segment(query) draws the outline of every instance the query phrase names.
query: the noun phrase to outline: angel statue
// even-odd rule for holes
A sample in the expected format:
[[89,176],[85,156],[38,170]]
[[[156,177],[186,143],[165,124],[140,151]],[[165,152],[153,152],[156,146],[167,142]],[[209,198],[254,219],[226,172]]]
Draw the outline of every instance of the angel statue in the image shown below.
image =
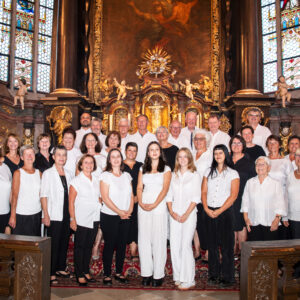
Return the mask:
[[191,80],[186,79],[184,84],[180,81],[179,80],[179,85],[184,89],[185,93],[186,96],[192,100],[194,100],[193,89],[194,89],[198,88],[198,84],[193,84],[189,81]]
[[24,110],[24,98],[27,93],[27,89],[26,80],[23,78],[19,78],[18,81],[18,88],[19,88],[14,98],[14,102],[13,106],[16,106],[18,101],[20,99],[21,109]]
[[276,92],[275,93],[276,98],[279,95],[281,97],[282,101],[282,107],[286,108],[286,99],[289,103],[291,99],[291,93],[289,92],[288,91],[289,88],[293,88],[293,86],[286,83],[286,81],[285,77],[281,75],[281,76],[278,77],[278,81],[277,82],[273,84],[273,86],[277,85],[278,88]]
[[114,85],[117,87],[117,94],[118,94],[117,98],[118,102],[120,99],[124,99],[126,97],[127,93],[126,89],[127,91],[127,89],[132,91],[133,87],[127,86],[125,80],[122,80],[120,84],[116,79],[115,77],[113,80],[114,81]]

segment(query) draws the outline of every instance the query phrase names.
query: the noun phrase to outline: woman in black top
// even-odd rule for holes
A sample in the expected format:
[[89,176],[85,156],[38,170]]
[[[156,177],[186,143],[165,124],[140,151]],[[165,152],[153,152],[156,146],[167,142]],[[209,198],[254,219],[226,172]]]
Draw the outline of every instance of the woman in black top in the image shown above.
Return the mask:
[[39,171],[43,173],[46,170],[53,166],[54,162],[49,150],[51,145],[51,139],[50,135],[46,133],[43,133],[38,136],[37,140],[37,144],[39,151],[36,155],[36,160],[35,158],[34,166],[35,168],[41,170]]
[[248,126],[244,126],[241,130],[241,135],[244,139],[246,143],[246,147],[244,152],[248,154],[251,159],[252,159],[254,163],[258,157],[262,156],[266,156],[266,154],[262,147],[253,143],[252,142],[254,135],[254,131],[252,127],[247,125]]
[[237,254],[241,248],[241,243],[246,241],[247,236],[247,232],[246,227],[243,216],[243,213],[240,212],[243,193],[247,180],[251,178],[256,176],[255,165],[254,161],[247,155],[249,154],[244,153],[246,148],[246,143],[244,139],[239,135],[234,135],[231,139],[229,144],[231,152],[232,165],[234,169],[238,172],[240,179],[240,184],[238,196],[236,200],[233,205],[235,218],[234,219],[235,243],[235,247]]
[[9,133],[4,143],[4,148],[5,154],[4,161],[3,161],[9,168],[13,177],[14,172],[20,168],[24,166],[23,159],[22,161],[19,154],[19,150],[21,145],[19,138],[16,134],[12,133]]
[[137,247],[138,235],[138,222],[137,217],[138,203],[136,191],[137,187],[139,170],[142,165],[142,163],[136,161],[136,158],[138,150],[138,145],[134,142],[128,142],[125,147],[125,152],[126,158],[124,161],[125,166],[124,171],[129,173],[132,178],[132,186],[134,198],[134,206],[133,211],[131,215],[130,221],[131,221],[128,241],[130,245],[131,256],[133,261],[137,261],[138,259]]
[[171,170],[172,172],[175,166],[175,160],[178,149],[179,151],[178,147],[168,142],[169,133],[166,127],[165,126],[161,126],[157,128],[156,132],[156,136],[159,143],[162,148],[162,150],[163,154],[168,166],[172,169]]

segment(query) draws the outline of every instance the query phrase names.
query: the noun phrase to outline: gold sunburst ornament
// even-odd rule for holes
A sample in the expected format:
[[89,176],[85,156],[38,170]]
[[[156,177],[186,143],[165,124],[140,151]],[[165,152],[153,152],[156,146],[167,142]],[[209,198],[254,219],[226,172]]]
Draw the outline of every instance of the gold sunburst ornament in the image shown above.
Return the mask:
[[169,64],[171,63],[171,56],[165,51],[160,47],[156,47],[152,50],[148,49],[142,56],[144,60],[140,66],[140,71],[138,72],[147,75],[151,75],[156,77],[159,75],[167,75],[171,70],[171,68]]

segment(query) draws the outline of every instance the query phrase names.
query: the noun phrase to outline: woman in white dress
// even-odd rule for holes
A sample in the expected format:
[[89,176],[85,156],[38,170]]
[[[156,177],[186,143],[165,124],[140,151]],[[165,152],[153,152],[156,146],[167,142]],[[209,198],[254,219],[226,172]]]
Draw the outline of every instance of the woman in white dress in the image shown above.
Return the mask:
[[164,161],[161,148],[158,142],[150,142],[147,148],[145,162],[139,173],[137,192],[139,206],[138,213],[138,240],[141,269],[142,283],[145,287],[152,283],[152,286],[157,287],[162,285],[164,276],[164,271],[167,255],[167,208],[165,198],[168,192],[171,178],[171,171]]
[[193,255],[192,243],[197,221],[197,209],[196,207],[199,202],[201,197],[200,176],[196,171],[191,152],[188,148],[181,148],[176,155],[174,172],[172,174],[172,178],[169,192],[167,200],[168,209],[171,216],[170,223],[170,244],[173,274],[173,280],[180,290],[186,290],[196,285],[195,284],[195,261]]
[[96,169],[96,163],[94,157],[88,154],[85,154],[78,163],[78,168],[80,172],[70,183],[69,198],[70,228],[75,231],[74,248],[74,262],[76,278],[79,286],[86,286],[88,282],[95,282],[89,272],[89,265],[93,244],[99,227],[101,202],[100,201],[100,185],[98,177],[93,173]]
[[103,233],[104,242],[103,257],[103,261],[104,275],[103,284],[108,285],[112,284],[111,274],[112,260],[114,251],[116,248],[116,272],[114,278],[118,281],[125,284],[128,283],[128,279],[123,275],[123,267],[124,261],[130,226],[130,217],[133,209],[134,201],[131,182],[132,180],[131,175],[124,171],[124,165],[121,152],[119,149],[113,149],[108,153],[107,162],[107,166],[105,172],[101,174],[100,186],[103,203],[101,211],[101,226]]
[[[199,184],[201,188],[204,173],[211,165],[213,156],[209,148],[211,137],[210,133],[204,129],[197,129],[194,133],[194,145],[196,150],[193,154],[194,159],[194,163],[197,169],[197,171],[200,176],[200,180]],[[195,259],[197,260],[201,258],[200,253],[200,248],[206,251],[205,255],[202,259],[202,261],[207,263],[208,259],[207,242],[207,232],[205,228],[205,214],[201,200],[201,195],[200,197],[200,202],[197,206],[197,227],[195,233],[194,239],[195,255]]]

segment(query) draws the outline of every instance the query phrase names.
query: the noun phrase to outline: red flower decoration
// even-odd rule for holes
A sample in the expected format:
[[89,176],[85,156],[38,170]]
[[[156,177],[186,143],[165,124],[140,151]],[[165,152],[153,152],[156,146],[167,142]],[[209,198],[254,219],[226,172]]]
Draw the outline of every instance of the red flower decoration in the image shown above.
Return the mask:
[[21,63],[24,64],[25,64],[25,60],[21,60]]
[[290,59],[289,62],[292,63],[294,62],[294,59]]

